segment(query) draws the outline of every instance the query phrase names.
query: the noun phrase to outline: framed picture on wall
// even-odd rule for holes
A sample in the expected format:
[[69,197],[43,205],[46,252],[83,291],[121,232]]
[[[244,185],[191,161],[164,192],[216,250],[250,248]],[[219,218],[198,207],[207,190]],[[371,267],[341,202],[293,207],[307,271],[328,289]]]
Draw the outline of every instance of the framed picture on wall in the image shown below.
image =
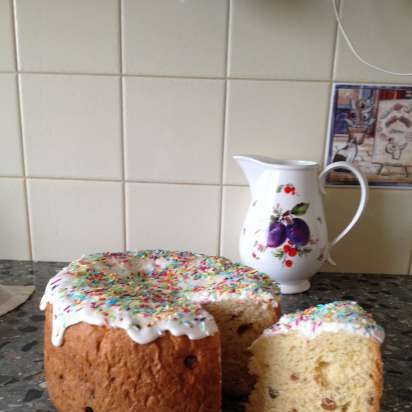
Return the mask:
[[[325,164],[340,161],[346,161],[354,164],[366,175],[370,185],[375,186],[403,188],[412,188],[412,87],[400,85],[352,84],[335,84],[332,95],[327,146]],[[337,169],[329,174],[328,183],[334,185],[355,185],[356,181],[353,175],[346,171]]]

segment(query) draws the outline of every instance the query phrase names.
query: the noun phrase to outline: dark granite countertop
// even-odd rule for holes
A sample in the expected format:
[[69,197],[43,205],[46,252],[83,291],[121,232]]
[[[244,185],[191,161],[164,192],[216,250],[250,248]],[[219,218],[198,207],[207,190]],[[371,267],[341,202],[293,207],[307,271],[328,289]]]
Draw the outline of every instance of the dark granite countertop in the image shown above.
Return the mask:
[[[383,348],[383,354],[385,366],[385,388],[382,408],[382,412],[403,412],[412,411],[412,278],[407,276],[328,274],[318,274],[313,279],[311,291],[298,295],[283,296],[282,306],[284,312],[304,308],[313,304],[322,303],[338,299],[356,300],[366,309],[372,312],[376,320],[385,327],[387,336]],[[44,316],[38,307],[47,280],[62,267],[63,263],[41,263],[6,261],[0,261],[0,283],[20,285],[36,285],[36,290],[33,296],[21,307],[0,318],[0,412],[51,412],[55,410],[49,401],[43,371],[42,337]],[[223,409],[224,412],[240,412],[244,409],[241,404],[227,402]]]

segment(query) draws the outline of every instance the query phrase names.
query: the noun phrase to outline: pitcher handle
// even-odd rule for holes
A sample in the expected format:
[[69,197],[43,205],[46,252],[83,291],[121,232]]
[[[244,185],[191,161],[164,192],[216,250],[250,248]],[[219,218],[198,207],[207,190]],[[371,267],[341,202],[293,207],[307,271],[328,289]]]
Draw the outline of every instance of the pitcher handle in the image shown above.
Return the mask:
[[336,265],[330,255],[330,250],[353,228],[358,221],[365,210],[368,199],[368,193],[369,193],[367,180],[361,171],[350,163],[341,161],[329,164],[319,175],[320,189],[323,194],[325,194],[325,184],[326,176],[330,171],[334,169],[341,168],[349,170],[357,179],[360,185],[361,193],[359,204],[355,214],[350,223],[346,227],[333,241],[329,242],[326,252],[326,259],[331,265]]

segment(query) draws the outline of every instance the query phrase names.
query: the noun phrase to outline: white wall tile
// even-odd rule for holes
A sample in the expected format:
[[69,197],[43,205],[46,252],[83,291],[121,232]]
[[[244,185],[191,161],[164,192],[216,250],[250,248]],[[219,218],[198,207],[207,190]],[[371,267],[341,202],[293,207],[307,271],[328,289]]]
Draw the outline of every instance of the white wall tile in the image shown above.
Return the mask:
[[223,82],[218,80],[169,79],[150,78],[125,78],[125,123],[126,173],[128,179],[155,181],[209,183],[220,183],[223,127]]
[[23,129],[27,163],[28,176],[106,178],[121,178],[120,100],[120,83],[118,78],[101,76],[37,75],[22,75]]
[[126,183],[127,249],[160,248],[182,250],[190,250],[214,255],[218,253],[219,195],[220,189],[216,187],[199,185],[195,186],[185,185],[150,184]]
[[[412,55],[410,51],[410,39],[412,35],[411,17],[412,13],[412,4],[406,0],[365,0],[361,1],[355,0],[342,0],[341,17],[345,28],[356,49],[369,62],[392,71],[412,73]],[[349,49],[341,34],[339,34],[337,48],[337,61],[335,78],[340,81],[349,81],[411,83],[412,76],[403,77],[386,74],[368,67],[358,61]]]
[[231,27],[229,65],[229,72],[231,76],[286,79],[311,79],[328,80],[331,76],[332,60],[336,29],[335,19],[333,13],[332,5],[330,0],[275,0],[271,1],[263,0],[237,0],[232,2],[231,15]]
[[[384,190],[376,189],[370,191],[370,196],[366,212],[358,224],[332,251],[332,256],[338,266],[325,265],[323,270],[334,272],[339,271],[345,272],[368,273],[408,274],[410,254],[412,249],[412,199],[410,191],[404,190]],[[330,237],[331,241],[348,224],[353,215],[358,203],[359,195],[359,190],[346,188],[328,188],[326,199],[326,211]]]
[[326,130],[326,118],[329,95],[329,84],[321,83],[274,81],[254,81],[234,80],[229,82],[228,101],[228,111],[225,156],[224,182],[230,184],[246,184],[246,180],[238,166],[232,158],[233,154],[259,154],[281,159],[301,159],[322,162]]
[[30,259],[29,243],[27,223],[26,203],[24,193],[24,184],[22,179],[12,179],[2,178],[0,181],[0,259],[19,259],[26,260]]
[[213,76],[222,76],[224,72],[226,47],[227,0],[188,1],[176,0],[123,0],[123,11],[124,69],[126,73],[168,75]]
[[0,71],[10,71],[15,70],[14,37],[13,33],[12,14],[12,4],[11,0],[0,0]]
[[239,250],[239,241],[240,233],[250,202],[250,191],[248,187],[239,187],[224,186],[223,191],[222,226],[221,243],[221,249],[220,254],[232,260],[236,261],[240,261]]
[[17,9],[18,47],[20,69],[27,71],[50,71],[94,73],[118,73],[120,64],[119,25],[119,5],[117,0],[16,0]]
[[122,190],[121,183],[75,181],[41,180],[35,180],[29,179],[29,202],[32,234],[33,256],[34,260],[59,261],[68,261],[79,257],[83,254],[101,251],[123,251],[123,233]]
[[18,110],[17,93],[16,76],[11,74],[0,74],[0,162],[0,175],[17,176],[22,175],[22,162],[20,138]]

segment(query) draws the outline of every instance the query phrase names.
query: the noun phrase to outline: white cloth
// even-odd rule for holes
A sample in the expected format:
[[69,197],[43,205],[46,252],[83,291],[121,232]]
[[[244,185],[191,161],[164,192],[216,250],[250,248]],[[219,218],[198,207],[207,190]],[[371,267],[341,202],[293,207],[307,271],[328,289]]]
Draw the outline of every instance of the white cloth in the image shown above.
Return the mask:
[[1,316],[11,311],[21,305],[30,297],[34,290],[34,286],[24,286],[4,285],[0,285],[0,316]]

